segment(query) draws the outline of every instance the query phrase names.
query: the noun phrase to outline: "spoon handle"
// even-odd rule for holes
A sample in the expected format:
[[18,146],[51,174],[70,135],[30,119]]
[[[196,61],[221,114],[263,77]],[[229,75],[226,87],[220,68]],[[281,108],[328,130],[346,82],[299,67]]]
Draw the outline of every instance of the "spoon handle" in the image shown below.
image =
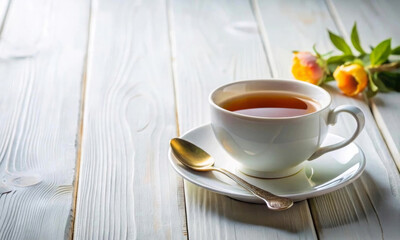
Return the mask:
[[293,201],[291,199],[277,196],[269,192],[255,186],[249,183],[236,175],[225,169],[221,168],[213,168],[213,170],[215,170],[219,172],[224,174],[241,186],[247,190],[252,193],[257,197],[265,201],[269,209],[274,210],[285,210],[289,208],[293,205]]

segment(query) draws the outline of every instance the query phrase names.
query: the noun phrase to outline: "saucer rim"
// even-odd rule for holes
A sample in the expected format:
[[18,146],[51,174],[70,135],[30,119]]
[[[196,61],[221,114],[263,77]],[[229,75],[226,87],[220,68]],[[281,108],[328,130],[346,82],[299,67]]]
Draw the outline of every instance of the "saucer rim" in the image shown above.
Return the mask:
[[[190,169],[182,170],[178,168],[179,161],[173,158],[176,158],[172,152],[171,148],[169,145],[168,155],[169,161],[173,168],[181,177],[190,182],[196,185],[206,189],[210,191],[230,197],[235,198],[242,200],[246,200],[252,202],[261,202],[261,200],[245,190],[237,189],[232,190],[232,185],[226,184],[231,187],[224,188],[216,187],[196,181],[197,180],[187,176],[184,172]],[[334,191],[344,187],[350,184],[360,177],[364,171],[366,166],[366,160],[365,155],[362,149],[356,143],[352,142],[348,145],[354,144],[360,152],[360,159],[359,161],[361,165],[357,170],[357,171],[352,177],[341,183],[327,188],[310,191],[304,193],[286,194],[280,194],[280,196],[289,198],[296,202],[320,196]],[[199,131],[201,129],[209,127],[211,128],[211,123],[207,123],[191,129],[179,137],[185,139],[185,136],[195,131]],[[328,133],[327,138],[329,134],[341,138],[345,139],[340,136],[333,133]],[[201,174],[200,172],[192,171],[197,175]],[[318,158],[311,161],[318,161]]]

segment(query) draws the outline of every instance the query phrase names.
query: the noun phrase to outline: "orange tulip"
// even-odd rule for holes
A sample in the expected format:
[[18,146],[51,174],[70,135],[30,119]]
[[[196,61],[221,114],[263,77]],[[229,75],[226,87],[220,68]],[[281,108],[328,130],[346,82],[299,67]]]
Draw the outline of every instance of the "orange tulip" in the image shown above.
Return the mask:
[[321,84],[325,77],[325,73],[324,68],[320,64],[323,60],[314,55],[309,52],[295,52],[294,55],[292,69],[292,74],[296,79],[304,81],[317,85]]
[[362,65],[353,63],[349,65],[342,65],[336,68],[333,74],[339,88],[343,93],[349,96],[354,96],[361,92],[366,88],[368,81],[368,77],[366,71]]

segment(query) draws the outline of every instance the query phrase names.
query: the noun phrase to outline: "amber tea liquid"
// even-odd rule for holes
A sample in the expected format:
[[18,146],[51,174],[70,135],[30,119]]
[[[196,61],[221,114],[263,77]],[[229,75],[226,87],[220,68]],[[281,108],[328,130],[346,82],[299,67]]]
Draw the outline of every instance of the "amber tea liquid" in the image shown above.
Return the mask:
[[293,117],[308,114],[317,111],[320,105],[314,100],[305,96],[283,92],[256,92],[254,93],[244,94],[227,100],[219,105],[227,110],[245,115],[260,117]]

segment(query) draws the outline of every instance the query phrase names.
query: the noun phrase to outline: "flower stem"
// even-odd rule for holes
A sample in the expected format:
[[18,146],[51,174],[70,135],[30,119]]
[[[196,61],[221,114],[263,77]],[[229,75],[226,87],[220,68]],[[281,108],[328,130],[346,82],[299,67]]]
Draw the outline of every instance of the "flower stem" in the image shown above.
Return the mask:
[[375,67],[368,67],[369,72],[372,73],[378,72],[391,71],[395,70],[399,68],[400,68],[400,62],[393,62],[391,63],[383,64],[379,66]]

